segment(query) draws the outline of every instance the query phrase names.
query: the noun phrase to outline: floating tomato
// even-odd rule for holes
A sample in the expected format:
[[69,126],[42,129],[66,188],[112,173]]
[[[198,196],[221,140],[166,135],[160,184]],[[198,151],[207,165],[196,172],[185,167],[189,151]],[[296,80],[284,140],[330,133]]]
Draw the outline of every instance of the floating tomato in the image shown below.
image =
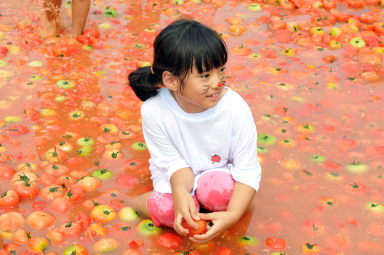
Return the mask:
[[268,247],[272,249],[282,250],[286,248],[286,241],[284,239],[276,237],[271,237],[267,239],[266,238],[265,243],[267,246]]
[[217,249],[216,249],[214,253],[212,254],[217,255],[232,255],[234,254],[232,250],[230,248],[226,247],[221,247]]
[[24,135],[28,133],[29,133],[29,129],[26,127],[22,125],[16,124],[12,125],[10,125],[7,129],[7,134],[9,134],[11,136],[19,136]]
[[163,234],[158,238],[157,242],[159,246],[164,248],[167,249],[177,249],[181,247],[183,243],[183,239],[178,235],[174,233],[165,233],[167,234]]
[[5,213],[2,213],[0,216],[0,230],[3,231],[15,231],[23,226],[25,222],[24,216],[18,212],[9,212]]
[[5,208],[13,208],[19,205],[20,199],[19,194],[14,190],[8,190],[3,192],[0,195],[0,207]]

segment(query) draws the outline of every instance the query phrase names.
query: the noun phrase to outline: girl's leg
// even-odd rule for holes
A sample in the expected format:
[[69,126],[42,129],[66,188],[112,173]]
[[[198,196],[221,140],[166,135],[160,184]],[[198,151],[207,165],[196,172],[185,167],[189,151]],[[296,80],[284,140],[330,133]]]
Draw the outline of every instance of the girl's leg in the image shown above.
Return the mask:
[[235,182],[230,173],[223,171],[217,170],[219,171],[209,171],[205,173],[200,176],[197,182],[196,196],[202,207],[211,211],[225,211],[231,198],[234,187]]
[[148,205],[147,207],[148,202],[147,202],[149,197],[151,196],[152,192],[148,192],[141,195],[134,197],[131,202],[132,203],[132,207],[141,215],[142,215],[146,217],[151,217],[149,212],[148,209]]
[[60,8],[62,3],[62,0],[44,0],[43,2],[43,6],[45,10],[46,15],[49,22],[56,22],[58,18],[60,12]]
[[[161,193],[155,191],[149,192],[136,197],[132,201],[132,207],[136,210],[142,215],[145,216],[150,217],[156,226],[165,225],[163,226],[173,227],[174,219],[174,210],[173,197],[171,193]],[[196,197],[193,197],[195,201],[197,210],[199,209],[199,205],[197,201]]]
[[72,31],[71,33],[73,38],[76,38],[77,36],[82,34],[87,20],[88,14],[90,7],[90,0],[73,0],[72,5]]
[[62,2],[61,0],[43,0],[43,7],[46,15],[46,21],[43,17],[42,21],[42,27],[39,31],[40,35],[42,38],[46,38],[56,36],[57,32],[57,24],[60,12],[60,9]]

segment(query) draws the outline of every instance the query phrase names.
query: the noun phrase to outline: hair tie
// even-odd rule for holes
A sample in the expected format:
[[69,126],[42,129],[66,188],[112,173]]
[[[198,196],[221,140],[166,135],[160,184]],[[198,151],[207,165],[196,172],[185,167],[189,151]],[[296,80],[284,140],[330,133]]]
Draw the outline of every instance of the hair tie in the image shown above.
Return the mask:
[[151,73],[154,75],[155,74],[153,70],[153,67],[151,65]]

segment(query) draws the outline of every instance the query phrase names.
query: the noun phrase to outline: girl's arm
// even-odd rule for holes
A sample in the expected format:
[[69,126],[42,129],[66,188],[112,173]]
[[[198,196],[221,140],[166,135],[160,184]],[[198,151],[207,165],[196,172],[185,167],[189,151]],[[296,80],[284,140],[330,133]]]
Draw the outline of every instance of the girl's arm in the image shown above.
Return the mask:
[[174,203],[175,218],[174,223],[174,227],[175,231],[181,235],[188,235],[188,230],[182,227],[183,218],[191,227],[198,226],[194,223],[193,219],[198,220],[195,202],[190,194],[192,191],[194,184],[194,175],[191,168],[187,167],[178,170],[171,175],[170,182],[171,184]]
[[256,192],[254,189],[247,185],[239,182],[235,182],[235,186],[229,203],[227,209],[227,211],[235,216],[235,222],[237,222],[249,207]]
[[226,211],[220,212],[216,212],[205,214],[199,214],[200,218],[208,221],[212,221],[213,225],[205,234],[200,235],[196,235],[190,238],[193,242],[205,242],[214,238],[218,236],[225,230],[233,226],[239,220],[250,205],[254,196],[256,191],[251,187],[245,184],[239,182],[235,182],[235,186],[229,203]]

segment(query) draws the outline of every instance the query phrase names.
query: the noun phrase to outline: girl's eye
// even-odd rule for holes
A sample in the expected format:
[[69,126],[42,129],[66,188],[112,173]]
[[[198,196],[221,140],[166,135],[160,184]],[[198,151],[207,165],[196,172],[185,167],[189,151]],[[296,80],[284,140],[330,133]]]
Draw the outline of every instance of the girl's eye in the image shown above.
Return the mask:
[[199,76],[204,79],[208,78],[209,76],[209,74],[207,74]]
[[224,72],[225,71],[225,67],[222,67],[220,70],[220,72]]

